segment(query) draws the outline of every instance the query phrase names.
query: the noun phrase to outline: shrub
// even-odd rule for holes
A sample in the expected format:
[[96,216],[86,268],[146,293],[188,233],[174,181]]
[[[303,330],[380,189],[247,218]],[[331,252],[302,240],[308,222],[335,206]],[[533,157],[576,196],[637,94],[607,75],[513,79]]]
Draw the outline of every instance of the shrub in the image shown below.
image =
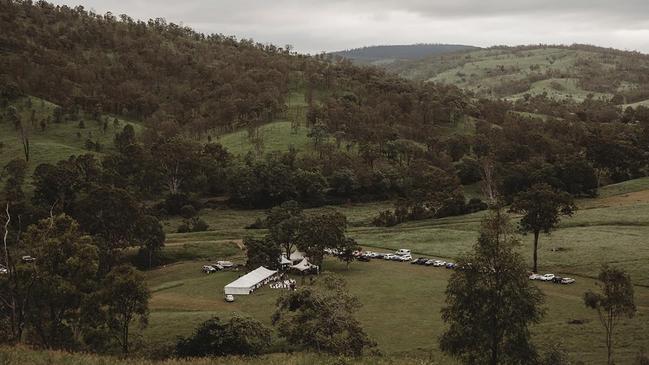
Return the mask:
[[180,357],[193,357],[239,355],[256,355],[265,351],[270,344],[271,338],[271,333],[269,329],[257,320],[250,318],[233,317],[226,322],[222,322],[217,316],[201,324],[192,336],[185,338],[180,338],[176,345],[176,355]]
[[177,233],[186,233],[190,232],[190,228],[188,224],[186,223],[182,223],[177,229]]
[[384,210],[386,211],[381,211],[373,220],[372,222],[374,226],[390,227],[398,224],[399,223],[395,214],[390,210]]
[[197,213],[195,208],[194,207],[194,206],[188,204],[183,206],[182,207],[180,210],[180,214],[183,218],[188,219],[193,217],[196,216]]
[[183,207],[190,204],[189,198],[184,194],[172,194],[167,196],[164,202],[164,207],[167,213],[171,215],[179,215],[182,208]]
[[191,231],[194,232],[198,232],[207,231],[209,227],[209,226],[204,220],[199,217],[196,217],[191,220]]

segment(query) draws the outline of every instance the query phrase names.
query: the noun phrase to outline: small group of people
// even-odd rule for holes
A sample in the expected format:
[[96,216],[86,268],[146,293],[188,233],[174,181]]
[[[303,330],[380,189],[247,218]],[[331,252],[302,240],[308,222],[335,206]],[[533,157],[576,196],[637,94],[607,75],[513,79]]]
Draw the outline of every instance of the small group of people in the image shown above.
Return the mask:
[[296,281],[293,279],[288,279],[284,280],[269,284],[270,288],[277,289],[286,289],[295,290],[296,286]]

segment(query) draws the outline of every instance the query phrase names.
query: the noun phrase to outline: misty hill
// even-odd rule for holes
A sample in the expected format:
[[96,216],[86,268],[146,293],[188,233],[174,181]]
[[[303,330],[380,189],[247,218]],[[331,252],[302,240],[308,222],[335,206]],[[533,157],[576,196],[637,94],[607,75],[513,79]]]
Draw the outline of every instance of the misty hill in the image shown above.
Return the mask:
[[403,60],[415,60],[430,56],[444,54],[461,51],[474,50],[480,49],[477,47],[463,45],[443,44],[414,44],[412,45],[390,45],[370,46],[341,51],[330,53],[339,56],[349,59],[357,63],[378,65]]
[[417,60],[404,61],[384,66],[390,70],[409,79],[432,81],[456,85],[463,88],[471,90],[481,97],[502,97],[510,99],[519,99],[527,94],[534,95],[545,94],[556,99],[571,98],[578,101],[586,99],[590,95],[596,98],[602,97],[611,100],[616,104],[632,105],[649,104],[649,56],[636,52],[630,52],[584,45],[560,46],[537,45],[516,47],[496,47],[465,52],[446,53]]

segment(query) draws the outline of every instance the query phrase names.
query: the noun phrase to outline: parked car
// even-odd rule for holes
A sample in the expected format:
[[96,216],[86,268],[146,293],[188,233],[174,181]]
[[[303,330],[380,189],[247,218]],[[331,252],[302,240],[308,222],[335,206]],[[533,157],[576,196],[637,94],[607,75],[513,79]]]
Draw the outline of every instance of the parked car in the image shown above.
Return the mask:
[[383,253],[373,253],[375,254],[374,258],[379,259],[383,259],[385,258],[385,254]]
[[411,264],[416,264],[421,265],[425,264],[425,263],[428,259],[421,257],[418,258],[411,261]]
[[229,294],[228,294],[226,295],[225,296],[225,301],[228,302],[234,302],[234,300],[235,300],[233,295]]
[[561,279],[561,284],[568,285],[566,284],[571,284],[575,283],[575,279],[569,277],[565,277]]
[[205,273],[209,274],[217,271],[217,269],[210,265],[205,265],[202,267],[202,271]]
[[539,280],[544,281],[552,281],[555,277],[555,275],[553,274],[545,274],[541,276]]
[[551,282],[556,284],[560,284],[563,278],[558,276],[555,276],[551,281]]
[[0,265],[0,274],[8,274],[8,270],[4,265]]
[[409,255],[405,255],[397,256],[399,260],[403,262],[407,261],[411,261],[412,260],[412,256],[408,254]]
[[30,263],[35,261],[36,259],[34,257],[26,255],[27,256],[22,256],[22,258],[21,258],[23,262],[25,262]]
[[424,263],[427,267],[428,266],[434,265],[434,262],[437,261],[433,259],[429,259]]
[[363,262],[367,262],[371,261],[370,257],[369,257],[365,255],[361,255],[356,258],[357,260]]
[[395,254],[400,256],[405,255],[411,255],[411,250],[409,249],[403,249],[403,248],[396,251]]
[[542,276],[542,275],[534,273],[532,273],[531,275],[530,273],[529,279],[532,280],[541,280]]
[[455,269],[457,265],[456,264],[451,262],[447,262],[445,266],[448,269]]
[[216,264],[224,268],[231,268],[235,267],[235,264],[230,261],[217,261],[217,263]]
[[433,262],[433,266],[438,267],[440,267],[445,266],[446,262],[442,260],[436,260]]

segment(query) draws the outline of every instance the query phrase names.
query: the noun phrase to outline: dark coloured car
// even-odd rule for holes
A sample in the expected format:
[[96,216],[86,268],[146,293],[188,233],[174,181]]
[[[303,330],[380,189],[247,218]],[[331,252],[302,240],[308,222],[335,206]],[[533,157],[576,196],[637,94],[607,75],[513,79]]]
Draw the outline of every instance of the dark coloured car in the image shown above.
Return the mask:
[[366,262],[372,261],[371,260],[368,256],[362,255],[356,258],[357,261]]

